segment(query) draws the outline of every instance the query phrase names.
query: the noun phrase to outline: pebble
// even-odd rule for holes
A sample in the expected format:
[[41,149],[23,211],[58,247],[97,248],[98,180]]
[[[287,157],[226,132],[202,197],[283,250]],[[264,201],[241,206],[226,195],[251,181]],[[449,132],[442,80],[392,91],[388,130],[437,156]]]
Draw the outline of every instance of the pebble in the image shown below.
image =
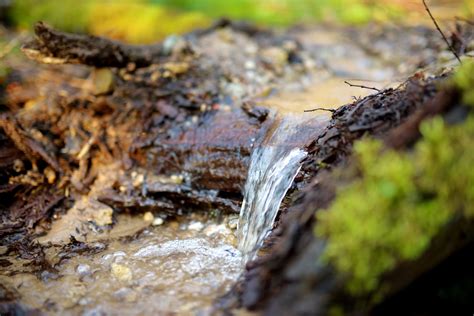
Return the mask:
[[182,38],[176,35],[171,35],[169,36],[164,39],[162,47],[163,53],[165,55],[170,55],[179,42],[182,41]]
[[146,212],[143,217],[143,220],[146,222],[154,222],[154,218],[155,219],[153,214],[150,212]]
[[254,70],[256,68],[256,64],[255,62],[251,60],[247,60],[245,63],[245,69],[250,70]]
[[164,222],[164,220],[162,218],[158,217],[154,218],[154,219],[152,223],[153,226],[159,226],[163,224]]
[[194,222],[193,222],[188,225],[187,229],[190,230],[194,230],[199,231],[203,229],[204,228],[204,224],[200,222],[196,222],[198,221]]
[[132,185],[135,187],[137,187],[141,186],[144,182],[144,176],[143,174],[139,174],[134,177],[133,176],[133,181]]
[[85,264],[80,264],[76,267],[76,271],[80,277],[84,277],[90,275],[91,273],[91,267],[89,265]]
[[227,223],[227,224],[229,228],[234,230],[235,228],[236,230],[238,225],[239,219],[238,217],[233,217],[235,218],[230,218]]
[[210,225],[208,225],[203,231],[206,236],[211,236],[217,234],[225,234],[227,231],[226,227],[224,225],[220,225],[212,224]]
[[131,281],[133,277],[131,269],[127,266],[115,263],[112,263],[111,267],[111,271],[112,275],[121,281],[123,281],[127,282]]

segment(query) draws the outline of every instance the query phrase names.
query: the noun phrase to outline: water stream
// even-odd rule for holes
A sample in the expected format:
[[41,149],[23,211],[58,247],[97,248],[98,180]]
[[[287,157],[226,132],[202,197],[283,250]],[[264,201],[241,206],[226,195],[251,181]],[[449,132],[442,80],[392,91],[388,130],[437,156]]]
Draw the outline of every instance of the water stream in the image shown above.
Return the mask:
[[300,148],[301,144],[293,140],[299,129],[305,123],[301,118],[289,116],[277,121],[275,127],[269,131],[260,145],[253,150],[249,169],[244,191],[244,198],[240,213],[237,236],[239,241],[238,248],[243,254],[245,261],[253,259],[257,251],[272,228],[281,203],[300,168],[302,159],[306,156],[306,152]]

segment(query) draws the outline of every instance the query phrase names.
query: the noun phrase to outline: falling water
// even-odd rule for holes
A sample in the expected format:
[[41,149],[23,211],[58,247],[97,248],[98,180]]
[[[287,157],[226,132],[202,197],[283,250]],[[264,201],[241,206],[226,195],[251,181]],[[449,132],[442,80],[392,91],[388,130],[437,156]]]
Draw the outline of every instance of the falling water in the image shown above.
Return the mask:
[[244,200],[241,208],[238,229],[239,249],[247,260],[252,259],[272,228],[280,205],[300,168],[302,159],[306,156],[306,152],[300,148],[293,140],[301,120],[288,119],[277,122],[277,127],[270,131],[265,140],[252,153],[249,171],[244,190]]

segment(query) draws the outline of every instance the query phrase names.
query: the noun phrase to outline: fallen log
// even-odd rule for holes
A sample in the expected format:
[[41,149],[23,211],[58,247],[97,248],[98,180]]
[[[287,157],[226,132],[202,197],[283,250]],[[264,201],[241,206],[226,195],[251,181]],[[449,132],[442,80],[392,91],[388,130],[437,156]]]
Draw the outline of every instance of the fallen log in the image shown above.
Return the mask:
[[116,67],[121,68],[125,67],[129,64],[133,64],[139,67],[148,66],[157,61],[162,54],[162,45],[130,45],[95,36],[87,35],[72,34],[59,31],[53,29],[42,22],[38,22],[35,26],[36,39],[23,45],[22,50],[28,57],[42,63],[53,64],[63,64],[68,63],[83,64],[98,67]]

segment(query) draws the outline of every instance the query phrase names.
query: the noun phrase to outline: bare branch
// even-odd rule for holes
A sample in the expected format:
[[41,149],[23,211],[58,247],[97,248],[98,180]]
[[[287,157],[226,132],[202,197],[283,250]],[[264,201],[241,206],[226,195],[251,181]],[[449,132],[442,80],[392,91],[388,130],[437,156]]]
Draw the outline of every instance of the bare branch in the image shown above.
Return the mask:
[[347,81],[345,81],[343,82],[352,87],[356,87],[360,88],[373,90],[379,92],[381,92],[381,90],[377,88],[373,87],[370,87],[362,85],[353,84]]
[[319,111],[317,110],[322,111],[327,111],[333,113],[337,110],[333,109],[327,108],[322,108],[320,107],[318,108],[311,109],[305,110],[303,111],[306,112],[310,112]]
[[434,24],[436,28],[443,38],[446,43],[448,47],[459,62],[460,63],[462,64],[462,62],[455,50],[449,42],[445,35],[442,31],[434,17],[431,12],[426,2],[426,0],[422,0],[424,6],[426,10]]

